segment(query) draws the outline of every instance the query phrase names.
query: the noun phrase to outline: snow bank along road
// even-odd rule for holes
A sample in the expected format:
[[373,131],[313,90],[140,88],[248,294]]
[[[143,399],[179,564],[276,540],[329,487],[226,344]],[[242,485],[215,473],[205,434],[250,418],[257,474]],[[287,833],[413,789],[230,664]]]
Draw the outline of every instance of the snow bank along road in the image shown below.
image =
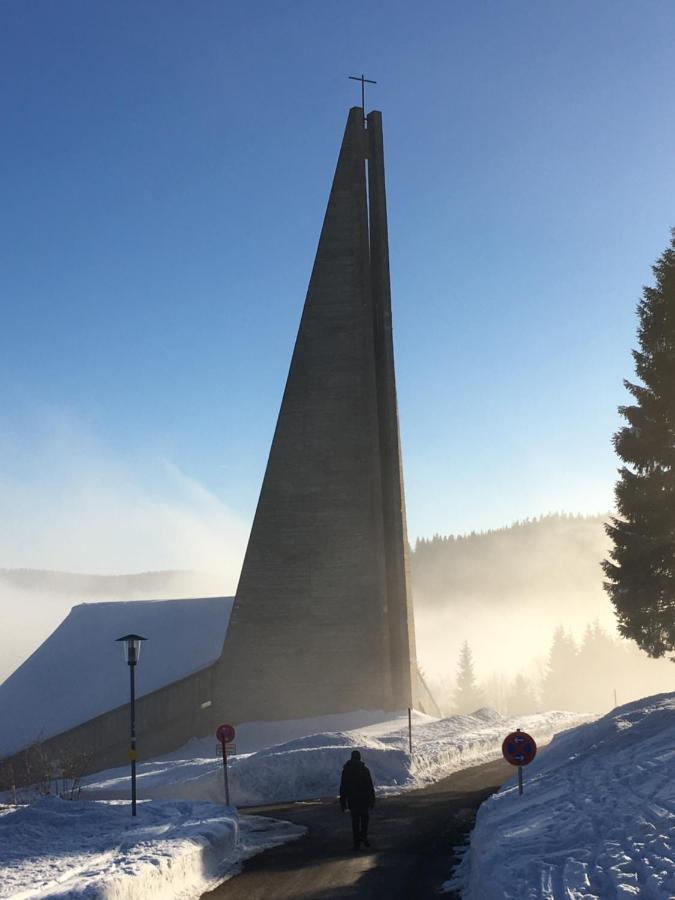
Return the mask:
[[15,900],[77,900],[143,900],[147,898],[178,900],[193,898],[238,870],[241,861],[266,848],[301,836],[303,828],[261,817],[238,817],[234,809],[205,803],[147,801],[139,804],[136,820],[129,817],[129,804],[112,801],[69,801],[48,797],[27,806],[4,810],[0,816],[0,897]]
[[[215,738],[194,741],[167,757],[138,764],[139,817],[135,823],[128,815],[129,775],[127,767],[90,776],[84,781],[81,802],[43,800],[0,816],[0,897],[43,897],[142,898],[151,893],[164,899],[198,897],[224,871],[266,846],[298,835],[297,830],[283,823],[240,821],[238,832],[236,814],[223,807],[222,762],[216,756]],[[309,721],[278,723],[251,723],[238,729],[239,754],[232,759],[231,783],[234,802],[244,805],[336,796],[341,768],[353,749],[360,749],[372,772],[379,798],[429,785],[458,770],[499,757],[502,738],[518,724],[542,740],[580,720],[578,715],[561,712],[544,713],[514,722],[487,708],[469,716],[455,716],[439,721],[416,712],[414,722],[414,756],[408,754],[407,717],[361,712]]]
[[203,900],[310,900],[334,900],[345,897],[372,898],[376,900],[412,900],[436,895],[452,863],[453,849],[472,824],[477,806],[511,774],[511,767],[501,760],[458,772],[429,787],[377,800],[370,827],[371,847],[353,852],[350,815],[342,813],[336,800],[280,805],[254,811],[291,821],[296,825],[308,827],[307,834],[291,844],[267,851],[246,863],[242,873],[204,896]]
[[647,698],[619,707],[599,720],[561,733],[527,769],[524,795],[519,797],[513,779],[480,808],[468,853],[454,882],[448,882],[468,900],[501,900],[517,898],[608,900],[668,900],[675,897],[675,693]]
[[[550,740],[553,734],[589,718],[582,715],[558,711],[536,714],[518,719],[504,717],[488,707],[469,715],[457,715],[439,720],[416,712],[414,716],[412,761],[408,749],[407,716],[394,718],[371,712],[371,725],[365,712],[294,723],[277,723],[278,730],[295,728],[302,735],[289,740],[270,736],[268,723],[254,723],[237,728],[237,754],[230,762],[230,786],[232,801],[238,806],[250,806],[305,799],[336,796],[341,769],[353,749],[359,749],[372,773],[378,796],[423,787],[465,767],[500,758],[502,739],[517,726],[531,733],[540,744]],[[158,799],[182,799],[221,803],[223,799],[222,760],[218,758],[215,738],[197,740],[164,758],[138,764],[139,797]],[[115,799],[128,797],[128,770],[125,766],[89,777],[83,782],[83,796],[94,799]]]

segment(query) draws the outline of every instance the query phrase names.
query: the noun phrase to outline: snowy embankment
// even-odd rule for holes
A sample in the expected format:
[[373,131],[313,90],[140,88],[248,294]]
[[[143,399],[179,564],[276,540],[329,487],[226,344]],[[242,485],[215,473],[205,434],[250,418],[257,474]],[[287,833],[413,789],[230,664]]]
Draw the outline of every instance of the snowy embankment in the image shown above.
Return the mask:
[[234,809],[205,803],[154,801],[139,803],[137,818],[131,818],[129,804],[112,801],[73,801],[45,798],[30,805],[6,810],[0,816],[0,899],[25,900],[29,898],[119,900],[139,900],[160,897],[164,900],[193,900],[231,874],[235,874],[241,861],[268,847],[301,836],[305,829],[264,817],[249,817],[239,820]]
[[[350,730],[321,732],[235,756],[230,761],[230,788],[233,802],[240,806],[336,796],[342,767],[353,749],[359,749],[372,774],[379,795],[423,786],[460,769],[499,758],[503,737],[517,726],[529,731],[541,742],[549,741],[553,734],[589,718],[575,713],[549,712],[515,719],[503,717],[493,710],[483,709],[472,715],[459,715],[440,720],[414,713],[412,761],[408,749],[407,717],[403,716]],[[209,738],[192,742],[169,756],[139,764],[139,796],[147,798],[178,798],[222,803],[223,787],[222,761],[218,759],[215,739]],[[128,771],[124,768],[100,773],[85,780],[82,795],[97,798],[122,798],[128,793]],[[250,742],[257,727],[250,725],[242,728]],[[364,722],[364,713],[357,713],[360,722]],[[268,726],[260,725],[260,730],[265,733]],[[312,723],[304,725],[309,732]]]
[[[238,862],[271,845],[300,836],[304,830],[285,822],[255,816],[238,818],[235,810],[224,806],[222,760],[218,758],[215,737],[192,742],[165,758],[138,763],[139,817],[131,819],[129,804],[129,772],[127,766],[84,778],[81,801],[69,801],[47,798],[0,815],[0,898],[95,898],[102,900],[141,900],[146,896],[192,900],[236,870]],[[239,805],[336,796],[341,769],[353,749],[360,749],[373,775],[378,794],[394,793],[428,784],[462,768],[498,758],[504,736],[517,726],[532,732],[541,743],[586,717],[564,712],[545,713],[512,720],[486,708],[473,714],[437,720],[416,712],[413,719],[413,758],[408,753],[407,715],[393,718],[382,713],[357,712],[349,715],[285,723],[253,723],[239,727],[237,741],[253,752],[234,756],[229,763],[232,800]],[[269,746],[274,737],[309,734]],[[347,730],[311,732],[317,727],[340,727]]]
[[675,694],[662,694],[619,707],[602,718],[557,736],[546,751],[525,770],[525,792],[519,797],[514,779],[480,807],[468,852],[448,888],[461,889],[466,900],[501,900],[524,897],[556,900],[560,898],[618,898],[641,897],[647,900],[664,900],[675,896]]

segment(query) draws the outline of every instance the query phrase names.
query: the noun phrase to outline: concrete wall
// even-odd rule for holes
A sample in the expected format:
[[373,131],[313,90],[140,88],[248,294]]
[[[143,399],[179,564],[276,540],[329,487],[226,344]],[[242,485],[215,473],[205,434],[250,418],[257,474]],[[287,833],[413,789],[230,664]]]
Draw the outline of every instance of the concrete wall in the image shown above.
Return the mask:
[[365,166],[365,136],[361,109],[356,108],[349,115],[276,428],[222,656],[219,705],[235,721],[312,716],[358,708],[381,708],[392,704],[386,607],[380,460]]
[[226,718],[245,721],[304,717],[358,709],[401,709],[410,705],[416,671],[413,624],[406,569],[406,535],[394,372],[381,115],[372,112],[365,130],[362,108],[353,108],[349,114],[281,408],[221,661],[223,677],[218,676],[218,703]]
[[[214,667],[211,666],[138,699],[136,705],[137,750],[139,759],[151,758],[180,746],[195,736],[203,736],[215,732],[217,713],[213,703],[208,707],[202,708],[203,702],[213,699]],[[64,733],[40,742],[40,754],[57,764],[61,761],[65,763],[78,757],[86,758],[85,772],[91,772],[126,764],[129,745],[129,705],[126,704],[88,721]],[[7,779],[9,772],[8,766],[12,765],[18,783],[25,782],[27,754],[23,751],[7,759],[0,766],[0,784]]]
[[373,304],[375,353],[384,534],[384,546],[391,674],[394,703],[399,708],[418,704],[416,651],[408,553],[408,543],[395,376],[384,161],[382,119],[380,111],[373,111],[368,116],[368,169],[371,275]]

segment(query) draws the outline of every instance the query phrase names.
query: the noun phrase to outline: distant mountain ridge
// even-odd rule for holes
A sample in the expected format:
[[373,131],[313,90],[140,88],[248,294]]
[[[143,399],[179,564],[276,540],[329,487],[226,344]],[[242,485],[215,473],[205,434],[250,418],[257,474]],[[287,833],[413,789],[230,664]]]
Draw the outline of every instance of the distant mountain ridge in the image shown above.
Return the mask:
[[0,592],[4,586],[23,591],[67,595],[79,601],[88,599],[92,600],[117,597],[121,600],[156,597],[223,596],[229,592],[222,576],[185,570],[167,570],[115,575],[102,575],[35,569],[0,569]]

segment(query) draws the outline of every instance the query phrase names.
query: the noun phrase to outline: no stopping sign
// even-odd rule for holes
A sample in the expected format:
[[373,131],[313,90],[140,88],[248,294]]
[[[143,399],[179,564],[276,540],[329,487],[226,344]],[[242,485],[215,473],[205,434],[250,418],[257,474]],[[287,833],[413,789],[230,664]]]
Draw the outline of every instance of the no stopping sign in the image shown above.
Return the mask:
[[502,746],[502,752],[506,761],[515,766],[523,766],[529,764],[536,756],[537,748],[535,740],[528,734],[522,731],[518,730],[509,734],[504,740]]

